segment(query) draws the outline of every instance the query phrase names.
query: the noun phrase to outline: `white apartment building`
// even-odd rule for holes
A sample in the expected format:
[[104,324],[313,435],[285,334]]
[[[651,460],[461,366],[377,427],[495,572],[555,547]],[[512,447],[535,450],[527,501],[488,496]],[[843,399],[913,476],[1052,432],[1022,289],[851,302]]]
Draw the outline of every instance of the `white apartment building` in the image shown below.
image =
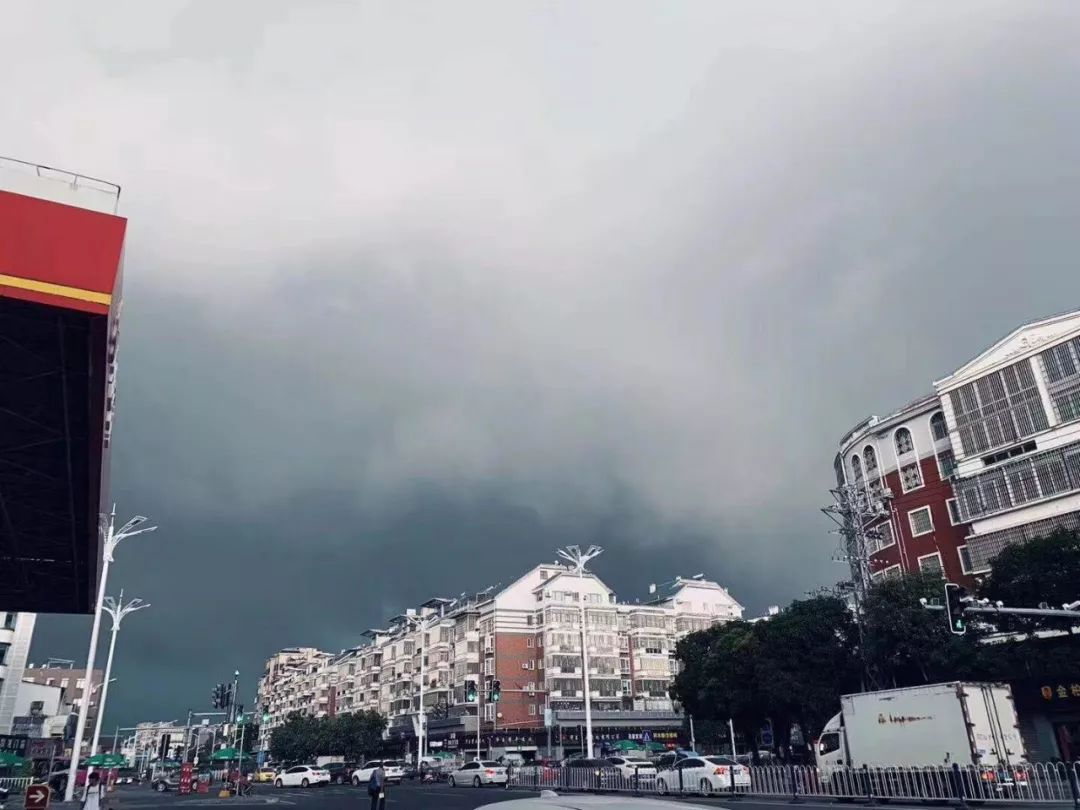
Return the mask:
[[[591,572],[582,577],[558,564],[539,564],[509,585],[451,599],[435,598],[390,620],[385,627],[365,630],[366,644],[333,655],[308,648],[285,649],[270,659],[259,689],[260,709],[270,715],[262,745],[269,745],[269,734],[292,711],[315,715],[370,709],[388,716],[392,736],[405,738],[417,736],[421,686],[432,748],[455,748],[476,737],[478,707],[482,734],[491,748],[535,749],[548,724],[557,728],[562,744],[574,744],[585,703],[580,621],[585,607],[591,703],[598,738],[639,733],[645,729],[666,730],[673,740],[682,721],[668,694],[675,669],[674,645],[685,634],[742,616],[743,608],[723,586],[700,577],[673,579],[665,592],[644,603],[620,603],[611,589]],[[466,681],[478,684],[480,705],[465,702]],[[487,700],[493,680],[501,684],[501,701],[497,704]]]
[[25,669],[36,620],[36,613],[24,613],[0,612],[0,734],[11,734],[14,717],[17,715],[17,698]]
[[992,558],[1006,546],[1048,533],[1057,527],[1080,528],[1080,310],[1022,326],[953,373],[935,383],[950,438],[956,466],[953,481],[960,521],[972,525],[966,541],[973,574],[988,571]]

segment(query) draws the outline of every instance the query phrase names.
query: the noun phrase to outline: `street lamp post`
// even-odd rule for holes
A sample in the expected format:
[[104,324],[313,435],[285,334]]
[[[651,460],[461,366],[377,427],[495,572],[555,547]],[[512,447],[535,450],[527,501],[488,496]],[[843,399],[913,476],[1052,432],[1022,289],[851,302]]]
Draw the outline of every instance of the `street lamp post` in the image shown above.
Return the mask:
[[424,704],[426,669],[425,663],[426,649],[425,637],[426,633],[426,623],[422,617],[406,616],[410,623],[414,622],[418,631],[420,654],[420,676],[418,721],[419,725],[418,742],[418,767],[425,754],[426,732],[426,714]]
[[[86,674],[88,679],[92,677],[96,654],[109,568],[114,558],[115,548],[122,540],[139,534],[156,530],[155,526],[136,528],[148,520],[143,516],[134,516],[119,529],[115,529],[115,504],[112,511],[108,516],[101,514],[99,522],[99,532],[102,536],[102,567],[87,658]],[[84,737],[89,700],[83,700],[80,704],[72,750],[73,754],[72,759],[77,763]],[[64,801],[73,801],[76,779],[68,779],[64,795]]]
[[[579,596],[581,628],[582,661],[584,696],[584,705],[586,744],[586,755],[589,759],[593,759],[593,743],[588,653],[587,648],[587,616],[585,606],[585,596],[583,589]],[[602,553],[603,549],[595,545],[591,545],[584,551],[577,545],[572,545],[557,551],[558,555],[567,561],[576,569],[580,582],[584,581],[585,566],[587,562]]]
[[121,590],[119,600],[115,600],[111,597],[105,597],[103,608],[104,612],[108,613],[112,621],[111,628],[111,636],[104,677],[90,753],[96,755],[104,715],[117,636],[122,619],[127,615],[150,606],[139,599],[134,599],[125,605],[123,601],[123,590]]

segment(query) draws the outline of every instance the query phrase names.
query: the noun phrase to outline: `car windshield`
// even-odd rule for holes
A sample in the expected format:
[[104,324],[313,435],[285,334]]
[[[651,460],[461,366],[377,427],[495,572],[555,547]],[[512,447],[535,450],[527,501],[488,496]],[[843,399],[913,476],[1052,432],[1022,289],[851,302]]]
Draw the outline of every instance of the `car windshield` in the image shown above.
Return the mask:
[[402,761],[384,761],[384,767],[391,768],[389,767],[397,768],[401,768],[405,766],[405,763]]
[[486,768],[494,768],[503,767],[500,763],[492,761],[482,761],[482,766]]

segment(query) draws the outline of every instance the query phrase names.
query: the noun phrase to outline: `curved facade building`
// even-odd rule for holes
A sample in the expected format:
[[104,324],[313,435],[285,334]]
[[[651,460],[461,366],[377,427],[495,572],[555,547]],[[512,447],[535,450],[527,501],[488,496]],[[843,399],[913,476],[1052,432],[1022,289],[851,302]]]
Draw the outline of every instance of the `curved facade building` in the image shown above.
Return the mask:
[[884,418],[873,416],[856,425],[841,441],[840,450],[834,462],[838,483],[853,483],[864,487],[870,503],[877,506],[881,517],[869,525],[867,551],[872,581],[903,571],[941,572],[951,582],[971,583],[972,568],[965,539],[970,527],[961,520],[950,477],[955,472],[956,464],[942,408],[936,395],[922,397]]
[[839,484],[860,484],[881,515],[872,523],[867,551],[872,579],[903,570],[941,571],[949,581],[971,584],[974,576],[990,571],[994,557],[1010,544],[1021,543],[1059,528],[1080,528],[1080,310],[1021,326],[959,369],[934,383],[934,391],[884,418],[873,416],[858,423],[842,440],[833,464]]

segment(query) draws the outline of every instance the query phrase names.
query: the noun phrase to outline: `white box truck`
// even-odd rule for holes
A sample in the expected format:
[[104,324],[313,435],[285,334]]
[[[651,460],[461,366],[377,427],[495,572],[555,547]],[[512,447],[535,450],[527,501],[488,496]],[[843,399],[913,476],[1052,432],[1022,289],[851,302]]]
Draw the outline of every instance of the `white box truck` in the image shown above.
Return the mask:
[[906,688],[844,695],[841,699],[841,711],[826,723],[816,747],[816,761],[822,782],[828,784],[836,772],[852,768],[951,766],[1007,769],[1026,760],[1011,690],[1007,684],[964,682],[951,682]]

